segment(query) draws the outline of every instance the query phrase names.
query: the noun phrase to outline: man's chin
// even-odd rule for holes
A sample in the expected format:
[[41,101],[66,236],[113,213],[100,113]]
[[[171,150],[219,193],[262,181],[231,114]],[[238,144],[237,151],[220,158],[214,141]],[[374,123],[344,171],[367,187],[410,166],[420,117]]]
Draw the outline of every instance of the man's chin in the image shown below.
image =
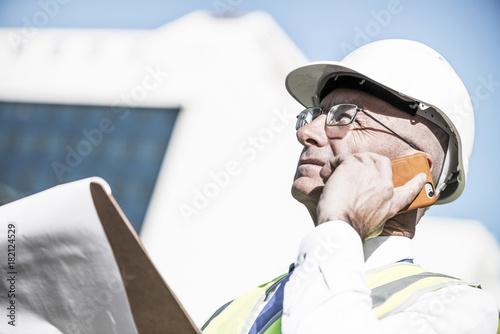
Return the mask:
[[321,194],[322,190],[324,186],[322,185],[318,185],[314,186],[307,182],[301,178],[295,180],[292,186],[291,191],[292,196],[299,202],[303,204],[317,203]]

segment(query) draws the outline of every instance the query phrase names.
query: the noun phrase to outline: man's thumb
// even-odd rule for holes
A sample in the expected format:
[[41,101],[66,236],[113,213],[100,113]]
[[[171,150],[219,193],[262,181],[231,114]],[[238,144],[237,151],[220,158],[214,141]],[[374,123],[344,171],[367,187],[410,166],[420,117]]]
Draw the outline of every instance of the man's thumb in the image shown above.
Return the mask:
[[427,175],[424,173],[420,173],[416,175],[404,185],[399,187],[395,188],[394,192],[392,210],[395,214],[411,203],[418,195],[423,188],[427,180]]

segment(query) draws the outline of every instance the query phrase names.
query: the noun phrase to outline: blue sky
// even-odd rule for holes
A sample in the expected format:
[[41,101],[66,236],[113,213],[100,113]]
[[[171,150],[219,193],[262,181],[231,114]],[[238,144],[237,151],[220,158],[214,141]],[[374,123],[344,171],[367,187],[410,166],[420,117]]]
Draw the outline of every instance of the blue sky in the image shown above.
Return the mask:
[[374,40],[389,38],[413,39],[428,45],[442,54],[455,69],[464,82],[471,96],[476,96],[476,90],[489,91],[488,97],[475,101],[476,122],[476,138],[467,187],[461,198],[451,204],[433,207],[429,215],[481,220],[500,241],[500,175],[498,171],[500,164],[500,114],[496,110],[500,104],[500,0],[460,1],[401,1],[395,0],[373,1],[319,1],[209,0],[170,1],[150,0],[137,1],[127,0],[42,0],[38,1],[0,0],[0,27],[22,27],[42,10],[53,13],[43,26],[49,28],[84,28],[151,29],[161,26],[195,10],[207,10],[226,15],[262,10],[271,14],[278,23],[311,61],[324,60],[340,60],[348,50]]

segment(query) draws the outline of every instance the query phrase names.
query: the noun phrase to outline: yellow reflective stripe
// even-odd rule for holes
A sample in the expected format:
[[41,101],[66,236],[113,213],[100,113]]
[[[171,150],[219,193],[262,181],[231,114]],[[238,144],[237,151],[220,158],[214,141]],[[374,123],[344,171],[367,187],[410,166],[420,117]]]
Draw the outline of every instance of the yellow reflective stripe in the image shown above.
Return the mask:
[[203,331],[204,334],[240,333],[243,328],[250,313],[253,309],[255,305],[261,298],[265,294],[267,289],[284,275],[282,275],[267,283],[259,286],[236,299],[223,310],[219,315],[212,319]]
[[465,284],[469,284],[461,280],[447,277],[426,277],[412,284],[398,292],[394,294],[386,300],[386,302],[379,306],[373,309],[373,310],[378,319],[383,315],[391,311],[392,311],[405,302],[411,297],[411,295],[417,292],[425,292],[430,291],[425,288],[431,288],[430,292],[433,290],[431,287],[439,288],[443,283],[456,282],[462,282]]
[[229,302],[220,307],[219,309],[206,320],[203,323],[201,329],[202,333],[204,330],[213,319],[214,319],[226,309],[233,301],[233,300]]
[[368,273],[366,277],[367,279],[367,284],[368,288],[373,289],[409,276],[411,276],[426,272],[426,270],[418,266],[410,264],[398,264],[393,266],[383,269],[377,272]]
[[[367,274],[367,285],[377,295],[382,297],[380,306],[374,305],[373,311],[378,318],[391,315],[398,312],[427,292],[439,289],[450,284],[464,284],[473,285],[462,280],[441,274],[429,272],[418,266],[412,264],[398,263]],[[266,290],[270,289],[284,274],[270,282],[260,286],[235,300],[209,323],[203,334],[240,334],[251,312],[265,296]],[[269,322],[269,327],[262,332],[265,334],[281,334],[281,313],[274,323]]]
[[[251,311],[254,305],[260,298],[265,291],[263,288],[255,288],[234,301],[218,316],[213,319],[203,332],[205,334],[230,333],[239,333],[244,325],[248,315]],[[225,316],[230,315],[232,316]]]

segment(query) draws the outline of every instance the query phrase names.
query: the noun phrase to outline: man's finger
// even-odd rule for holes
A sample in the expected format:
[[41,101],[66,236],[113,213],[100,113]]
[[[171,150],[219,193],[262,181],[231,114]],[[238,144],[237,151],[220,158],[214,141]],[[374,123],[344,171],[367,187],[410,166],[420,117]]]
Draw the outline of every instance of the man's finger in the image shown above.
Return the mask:
[[328,161],[326,163],[322,168],[320,172],[320,177],[325,181],[329,178],[335,169],[345,160],[347,156],[345,155],[339,155],[334,157]]
[[391,213],[395,214],[412,202],[418,195],[424,186],[427,180],[427,175],[424,173],[420,173],[416,175],[404,185],[400,187],[394,189],[393,203],[391,207]]
[[371,167],[376,167],[377,163],[379,163],[381,158],[386,158],[381,156],[380,155],[369,152],[365,152],[365,153],[358,154],[354,154],[353,156],[365,165]]
[[392,166],[391,162],[388,157],[382,156],[377,156],[375,162],[375,166],[383,177],[385,177],[389,179],[392,179]]
[[320,176],[323,180],[325,182],[331,175],[333,171],[333,170],[330,163],[328,162],[321,168],[320,172]]

